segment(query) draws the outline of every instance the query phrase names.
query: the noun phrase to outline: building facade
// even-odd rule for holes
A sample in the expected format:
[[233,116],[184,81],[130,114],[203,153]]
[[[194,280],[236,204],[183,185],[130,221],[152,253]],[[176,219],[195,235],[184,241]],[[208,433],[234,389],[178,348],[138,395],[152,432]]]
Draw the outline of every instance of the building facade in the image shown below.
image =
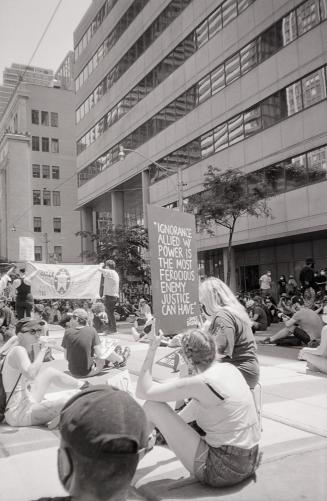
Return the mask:
[[29,237],[29,245],[34,244],[34,260],[44,262],[80,262],[80,239],[74,235],[80,228],[80,214],[73,210],[76,204],[76,160],[74,134],[74,93],[61,88],[57,81],[57,87],[24,83],[20,83],[10,101],[0,122],[0,256],[12,261],[22,260],[23,244],[22,237]]
[[[178,198],[176,167],[183,166],[183,182],[179,183],[185,199],[203,190],[204,174],[210,164],[221,169],[240,168],[246,175],[247,189],[251,190],[259,182],[265,182],[269,188],[271,216],[267,218],[244,217],[237,223],[233,245],[233,287],[245,290],[257,288],[260,274],[270,268],[276,282],[281,274],[298,274],[307,257],[313,257],[317,268],[327,267],[327,198],[324,194],[327,187],[327,102],[326,88],[327,66],[327,0],[178,0],[158,2],[154,0],[108,1],[94,0],[74,33],[76,107],[75,111],[78,191],[77,207],[81,212],[83,228],[96,231],[108,222],[121,223],[146,222],[146,207],[148,203],[174,208]],[[225,275],[228,236],[223,227],[218,227],[215,236],[198,233],[199,270],[201,275]],[[120,162],[120,148],[125,147],[126,159]],[[163,166],[161,171],[151,160]]]

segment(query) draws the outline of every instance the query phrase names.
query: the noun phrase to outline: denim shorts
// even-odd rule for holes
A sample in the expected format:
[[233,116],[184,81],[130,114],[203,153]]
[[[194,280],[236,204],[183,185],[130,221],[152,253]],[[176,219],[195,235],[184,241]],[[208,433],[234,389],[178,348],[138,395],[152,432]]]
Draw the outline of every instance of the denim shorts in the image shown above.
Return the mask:
[[195,457],[194,464],[194,476],[202,483],[214,487],[222,487],[234,485],[244,480],[254,474],[259,465],[261,457],[258,444],[250,449],[245,449],[229,445],[224,445],[216,448],[210,446],[201,438]]

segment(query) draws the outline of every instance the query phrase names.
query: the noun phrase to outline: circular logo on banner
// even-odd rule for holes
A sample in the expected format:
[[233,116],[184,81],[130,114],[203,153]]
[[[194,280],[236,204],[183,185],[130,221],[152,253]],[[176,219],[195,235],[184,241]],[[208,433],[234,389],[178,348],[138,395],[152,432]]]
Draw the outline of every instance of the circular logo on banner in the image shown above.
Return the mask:
[[55,289],[60,295],[64,295],[68,290],[71,283],[71,278],[69,273],[67,269],[63,268],[62,268],[60,269],[59,269],[54,278],[54,285]]

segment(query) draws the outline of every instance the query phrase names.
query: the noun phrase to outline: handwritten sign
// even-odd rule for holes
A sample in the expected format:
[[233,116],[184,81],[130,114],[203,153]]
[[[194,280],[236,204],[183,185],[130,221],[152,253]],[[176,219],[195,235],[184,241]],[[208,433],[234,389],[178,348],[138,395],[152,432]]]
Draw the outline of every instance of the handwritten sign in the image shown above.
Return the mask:
[[166,334],[174,334],[193,326],[197,325],[199,313],[198,294],[197,252],[195,238],[195,220],[193,215],[151,205],[148,205],[149,241],[153,299],[153,313],[157,320],[157,326],[163,329]]

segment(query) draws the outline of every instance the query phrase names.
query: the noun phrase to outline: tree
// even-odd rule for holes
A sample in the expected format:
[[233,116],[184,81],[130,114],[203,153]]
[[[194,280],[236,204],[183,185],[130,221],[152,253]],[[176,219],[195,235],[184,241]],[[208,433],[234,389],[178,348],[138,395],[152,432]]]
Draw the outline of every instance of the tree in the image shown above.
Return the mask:
[[230,286],[231,268],[231,261],[232,243],[236,222],[241,216],[248,215],[258,217],[263,216],[267,217],[271,212],[267,202],[269,194],[263,179],[259,177],[253,185],[249,183],[246,175],[239,169],[229,169],[223,172],[219,168],[215,167],[209,166],[205,175],[205,180],[203,184],[204,191],[192,196],[189,203],[191,209],[196,213],[200,231],[207,231],[210,235],[215,235],[215,224],[221,225],[229,230],[228,245],[227,273],[226,282]]
[[88,258],[92,258],[99,262],[103,262],[108,259],[115,259],[116,267],[123,281],[127,281],[127,277],[132,275],[144,280],[149,281],[150,277],[149,266],[145,258],[146,251],[148,248],[148,234],[146,229],[140,225],[131,226],[115,225],[109,223],[106,229],[96,233],[92,233],[87,231],[80,231],[75,234],[78,236],[89,238],[96,244],[96,250],[93,252],[84,251],[83,255]]

